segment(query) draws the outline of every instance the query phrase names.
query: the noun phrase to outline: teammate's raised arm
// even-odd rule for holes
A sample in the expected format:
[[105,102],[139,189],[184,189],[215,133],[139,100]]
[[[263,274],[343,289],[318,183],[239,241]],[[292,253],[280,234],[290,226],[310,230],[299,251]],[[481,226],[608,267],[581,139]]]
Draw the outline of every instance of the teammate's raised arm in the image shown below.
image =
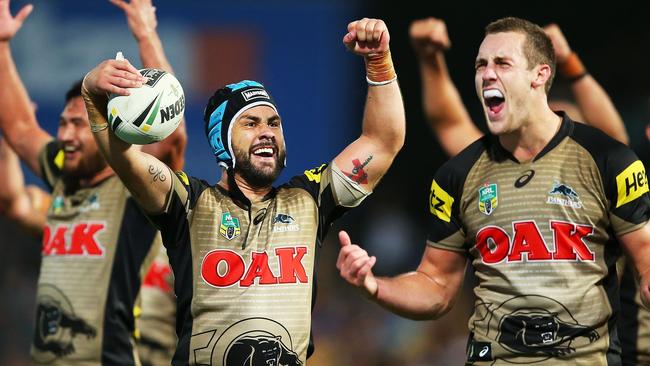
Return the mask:
[[[156,68],[173,73],[173,69],[167,58],[160,38],[156,29],[157,25],[156,9],[153,5],[151,0],[108,0],[113,4],[124,11],[129,28],[138,44],[142,65],[146,68]],[[181,170],[184,164],[184,156],[187,139],[184,119],[173,133],[161,142],[143,146],[142,151],[149,153],[162,161],[176,171]]]
[[37,187],[33,186],[25,186],[24,178],[18,157],[3,138],[0,138],[0,176],[4,178],[0,180],[0,214],[19,225],[39,238],[42,233],[46,218],[46,211],[51,199],[49,195]]
[[107,95],[111,93],[122,95],[129,95],[128,88],[141,87],[143,79],[138,71],[126,60],[105,60],[84,77],[82,92],[88,114],[89,122],[102,155],[117,174],[141,206],[148,212],[153,213],[162,211],[167,194],[171,188],[171,170],[158,159],[119,139],[108,128],[108,124],[106,108],[108,100]]
[[129,28],[138,44],[140,54],[140,58],[144,67],[161,69],[173,73],[172,67],[165,54],[163,46],[156,29],[157,25],[156,9],[151,0],[108,0],[113,4],[124,11]]
[[608,94],[596,80],[587,70],[576,53],[571,49],[567,40],[558,25],[550,24],[544,27],[544,31],[552,41],[557,61],[558,74],[569,81],[572,93],[585,120],[581,121],[599,129],[621,142],[627,144],[629,140],[623,120]]
[[405,133],[405,115],[403,103],[389,48],[390,35],[388,29],[382,20],[366,18],[352,22],[348,26],[348,32],[342,40],[348,49],[358,55],[363,56],[366,64],[368,91],[363,120],[362,133],[360,137],[346,148],[334,159],[337,166],[351,179],[371,191],[385,173],[396,155],[403,145]]
[[41,171],[38,159],[39,154],[45,145],[52,137],[40,127],[35,115],[30,99],[18,73],[17,69],[12,57],[9,43],[13,38],[33,9],[32,5],[25,5],[13,18],[9,10],[10,0],[0,0],[0,85],[0,125],[5,137],[13,149],[27,164],[35,174],[40,175]]
[[445,60],[444,52],[449,49],[451,45],[446,26],[443,20],[432,17],[411,22],[410,35],[412,46],[417,55],[420,69],[422,88],[422,99],[424,114],[441,146],[448,155],[453,156],[457,154],[471,143],[482,136],[481,132],[472,121],[449,74]]

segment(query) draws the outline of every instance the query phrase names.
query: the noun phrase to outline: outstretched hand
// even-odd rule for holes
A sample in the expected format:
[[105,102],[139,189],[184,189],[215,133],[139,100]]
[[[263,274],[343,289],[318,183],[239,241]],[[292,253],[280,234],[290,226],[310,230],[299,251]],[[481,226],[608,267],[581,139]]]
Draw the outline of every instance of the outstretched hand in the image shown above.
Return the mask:
[[92,94],[105,94],[130,95],[128,88],[136,88],[142,86],[144,79],[135,67],[130,64],[128,60],[111,60],[104,61],[87,74],[82,85]]
[[9,8],[10,0],[0,0],[0,41],[7,41],[11,40],[20,28],[25,20],[33,10],[33,5],[28,4],[21,8],[14,18],[12,16]]
[[371,270],[376,262],[376,257],[370,257],[366,251],[355,244],[352,244],[349,235],[344,231],[340,231],[338,235],[341,247],[336,265],[340,272],[340,274],[346,281],[355,286],[363,289],[368,297],[375,297],[378,290],[378,284]]
[[362,56],[368,56],[383,53],[389,51],[389,46],[390,36],[386,25],[381,19],[374,19],[365,18],[349,23],[347,28],[348,32],[343,38],[343,42],[350,51]]
[[156,9],[153,5],[151,0],[108,0],[113,4],[124,11],[127,19],[128,25],[136,39],[139,40],[146,37],[155,32],[157,26]]

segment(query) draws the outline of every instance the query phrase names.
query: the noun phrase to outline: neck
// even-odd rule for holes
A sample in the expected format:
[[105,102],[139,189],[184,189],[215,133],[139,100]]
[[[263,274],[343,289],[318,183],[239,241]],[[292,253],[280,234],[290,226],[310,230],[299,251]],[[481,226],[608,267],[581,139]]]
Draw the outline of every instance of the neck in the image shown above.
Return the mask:
[[[235,173],[234,175],[234,179],[238,187],[247,199],[249,199],[252,203],[261,201],[271,190],[273,186],[259,187],[254,187],[249,184],[246,180],[242,178],[239,174]],[[229,173],[226,169],[222,169],[222,174],[219,183],[220,186],[229,191],[230,191],[229,181],[228,179]]]
[[95,186],[100,182],[114,174],[114,171],[109,167],[111,166],[107,166],[101,170],[90,178],[83,178],[79,179],[79,186],[83,188]]
[[551,110],[546,103],[540,111],[531,110],[527,117],[517,125],[521,126],[516,130],[505,134],[499,135],[499,140],[502,146],[507,150],[520,162],[527,162],[532,160],[539,154],[555,135],[560,128],[562,119]]

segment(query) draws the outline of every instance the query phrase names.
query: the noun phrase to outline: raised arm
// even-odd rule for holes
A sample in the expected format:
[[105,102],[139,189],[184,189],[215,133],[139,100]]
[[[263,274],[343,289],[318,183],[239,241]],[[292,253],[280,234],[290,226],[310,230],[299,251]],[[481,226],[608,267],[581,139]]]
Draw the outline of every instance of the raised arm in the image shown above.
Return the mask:
[[40,127],[35,115],[29,96],[21,80],[11,54],[9,43],[33,9],[32,5],[26,5],[13,18],[10,12],[9,5],[9,0],[0,0],[0,86],[0,128],[3,132],[6,139],[13,149],[26,163],[33,172],[40,176],[41,172],[38,157],[40,152],[52,138],[49,134]]
[[623,143],[628,144],[629,140],[624,123],[621,117],[609,96],[599,83],[588,73],[576,53],[572,51],[566,39],[558,25],[550,24],[543,28],[552,41],[557,61],[558,74],[568,79],[571,83],[571,89],[578,106],[585,119],[585,123],[597,128]]
[[[142,63],[145,68],[157,68],[173,73],[172,66],[168,61],[161,41],[156,29],[157,25],[156,10],[151,0],[108,0],[113,4],[124,11],[130,29],[138,44]],[[181,170],[184,164],[184,156],[187,139],[184,119],[177,129],[166,139],[157,143],[143,146],[142,151],[149,153],[162,161],[176,171]]]
[[415,20],[410,27],[410,35],[412,46],[418,57],[421,76],[422,90],[422,101],[425,116],[442,147],[448,155],[453,156],[457,154],[474,141],[482,136],[482,132],[478,129],[471,119],[449,74],[443,53],[450,48],[451,44],[444,21],[432,17],[427,19]]
[[369,84],[363,120],[361,136],[342,151],[335,159],[335,163],[345,174],[368,190],[372,190],[386,172],[396,155],[403,145],[405,133],[405,113],[401,94],[392,63],[389,47],[390,36],[387,27],[382,20],[365,18],[348,24],[348,32],[342,40],[349,50],[364,57]]
[[414,320],[437,319],[450,310],[456,299],[463,282],[466,259],[461,253],[438,249],[428,246],[425,250],[422,260],[417,270],[394,277],[375,277],[371,271],[376,261],[375,257],[369,257],[366,251],[351,242],[347,233],[341,230],[339,237],[341,247],[337,261],[337,267],[342,277],[351,284],[361,289],[366,296],[392,312]]
[[0,181],[0,214],[37,236],[42,234],[46,218],[46,211],[50,201],[50,195],[38,188],[33,186],[25,187],[23,175],[19,160],[17,156],[4,139],[0,138],[0,177],[4,177]]
[[102,154],[111,167],[117,174],[143,209],[150,213],[158,213],[163,211],[166,198],[171,189],[171,171],[166,165],[153,156],[141,151],[135,146],[125,143],[114,135],[109,128],[106,114],[107,98],[108,93],[114,93],[120,95],[129,95],[128,88],[141,87],[143,79],[137,70],[126,60],[108,60],[101,63],[86,76],[83,83],[82,92],[89,118],[90,126]]
[[639,291],[641,295],[641,299],[645,307],[650,309],[650,222],[639,229],[629,233],[622,235],[618,238],[624,249],[626,254],[632,261],[639,280]]

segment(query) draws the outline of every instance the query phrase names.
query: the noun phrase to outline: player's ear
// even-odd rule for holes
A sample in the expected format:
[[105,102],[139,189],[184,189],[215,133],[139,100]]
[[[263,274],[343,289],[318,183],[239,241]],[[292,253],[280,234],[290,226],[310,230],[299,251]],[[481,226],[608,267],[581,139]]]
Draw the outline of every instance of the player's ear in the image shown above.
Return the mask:
[[534,67],[535,76],[531,84],[533,88],[540,88],[538,87],[544,88],[546,83],[549,81],[552,72],[551,67],[547,64],[541,64]]

